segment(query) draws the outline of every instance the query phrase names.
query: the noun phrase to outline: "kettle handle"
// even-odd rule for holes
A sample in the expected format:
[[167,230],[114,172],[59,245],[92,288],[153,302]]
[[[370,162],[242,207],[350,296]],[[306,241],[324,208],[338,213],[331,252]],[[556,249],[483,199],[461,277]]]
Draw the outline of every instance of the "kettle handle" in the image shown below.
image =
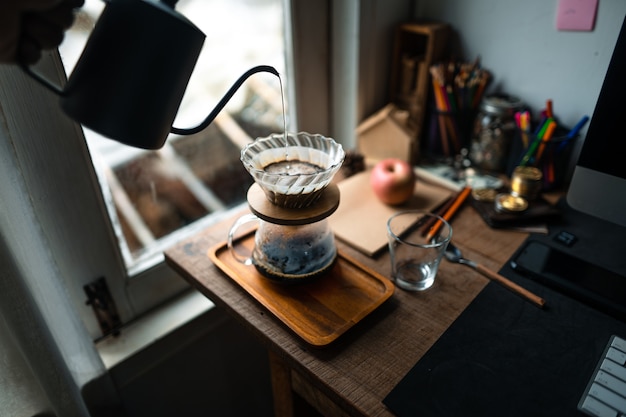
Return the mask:
[[59,96],[66,96],[66,92],[59,87],[55,85],[41,75],[31,69],[31,67],[23,63],[18,63],[19,66],[26,74],[52,92]]
[[220,101],[213,110],[202,123],[195,127],[185,129],[172,126],[170,133],[182,135],[190,135],[195,134],[203,130],[211,124],[217,115],[224,107],[247,78],[259,72],[268,72],[280,77],[279,73],[274,67],[265,65],[260,65],[250,69],[246,72],[237,80]]

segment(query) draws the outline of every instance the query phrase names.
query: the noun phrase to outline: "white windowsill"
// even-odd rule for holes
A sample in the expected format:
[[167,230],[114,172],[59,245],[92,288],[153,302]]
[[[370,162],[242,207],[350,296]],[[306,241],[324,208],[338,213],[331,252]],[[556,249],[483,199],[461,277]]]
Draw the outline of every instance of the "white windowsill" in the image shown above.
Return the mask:
[[195,290],[191,290],[151,312],[123,328],[118,336],[110,336],[96,343],[96,347],[107,370],[109,370],[159,340],[215,307],[214,304],[204,296]]

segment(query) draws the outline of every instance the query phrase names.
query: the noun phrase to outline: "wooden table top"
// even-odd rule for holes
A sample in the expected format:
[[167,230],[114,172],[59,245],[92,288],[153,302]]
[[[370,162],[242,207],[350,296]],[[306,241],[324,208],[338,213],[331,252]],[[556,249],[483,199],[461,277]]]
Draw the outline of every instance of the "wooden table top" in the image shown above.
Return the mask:
[[[392,297],[329,346],[322,348],[313,348],[292,332],[210,261],[207,255],[209,248],[224,241],[235,217],[221,222],[178,244],[165,252],[166,262],[194,287],[220,307],[225,309],[261,340],[263,344],[304,378],[351,415],[376,416],[394,416],[381,401],[436,341],[489,281],[469,267],[442,261],[434,286],[422,293],[412,293],[396,289]],[[526,234],[489,228],[470,205],[466,204],[452,220],[453,241],[463,252],[464,256],[497,271],[509,258],[526,238]],[[390,261],[387,251],[378,257],[370,258],[337,241],[338,249],[385,276],[390,277]]]

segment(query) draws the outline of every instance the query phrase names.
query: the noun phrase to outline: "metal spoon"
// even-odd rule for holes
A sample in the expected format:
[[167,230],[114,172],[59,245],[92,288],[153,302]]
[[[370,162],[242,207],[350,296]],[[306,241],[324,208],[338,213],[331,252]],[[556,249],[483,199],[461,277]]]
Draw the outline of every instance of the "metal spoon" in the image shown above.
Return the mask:
[[462,257],[461,251],[450,242],[445,252],[445,257],[448,261],[468,266],[474,269],[486,277],[500,284],[511,291],[525,298],[529,301],[541,308],[543,308],[545,304],[545,300],[497,273],[480,264]]

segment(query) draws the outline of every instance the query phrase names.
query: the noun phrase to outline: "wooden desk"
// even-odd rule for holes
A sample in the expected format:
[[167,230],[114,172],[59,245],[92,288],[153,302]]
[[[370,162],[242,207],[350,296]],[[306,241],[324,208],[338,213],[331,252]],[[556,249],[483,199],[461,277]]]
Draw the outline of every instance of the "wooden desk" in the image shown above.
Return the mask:
[[[220,223],[164,252],[167,263],[192,285],[220,307],[225,309],[257,336],[269,351],[276,416],[294,416],[291,392],[295,392],[325,416],[394,416],[381,402],[398,382],[427,351],[487,283],[487,279],[467,267],[443,261],[434,286],[424,293],[410,293],[397,289],[389,300],[328,347],[321,349],[312,348],[295,335],[214,265],[207,256],[207,250],[212,246],[224,241],[234,218]],[[490,229],[468,204],[453,218],[453,240],[465,256],[495,270],[499,269],[526,238],[526,234]],[[388,253],[374,259],[363,255],[337,241],[339,250],[387,276],[391,276]]]

